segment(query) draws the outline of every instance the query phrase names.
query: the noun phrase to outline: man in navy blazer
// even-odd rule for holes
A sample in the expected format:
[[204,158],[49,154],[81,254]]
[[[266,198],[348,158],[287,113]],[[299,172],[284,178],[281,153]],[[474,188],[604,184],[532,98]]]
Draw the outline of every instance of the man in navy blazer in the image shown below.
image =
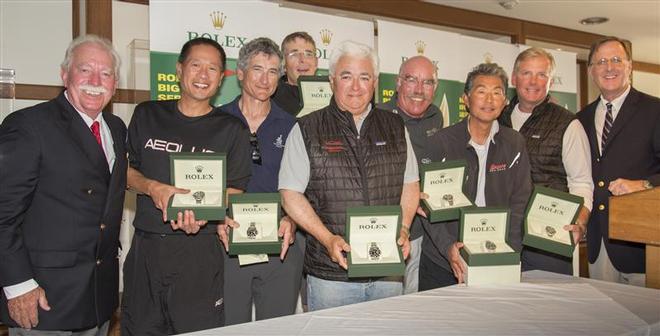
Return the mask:
[[589,58],[589,75],[601,91],[600,97],[577,114],[585,129],[590,143],[594,186],[594,202],[592,214],[588,224],[587,235],[589,270],[591,278],[609,281],[643,286],[645,281],[645,245],[609,239],[609,195],[622,195],[660,185],[660,99],[640,92],[632,88],[630,81],[632,66],[631,53],[623,40],[615,37],[608,37],[597,41],[591,47]]
[[109,320],[118,305],[118,240],[126,182],[127,165],[125,148],[126,126],[118,117],[102,112],[114,93],[118,78],[119,57],[108,40],[90,34],[73,39],[67,50],[60,70],[65,90],[55,99],[10,114],[0,126],[0,285],[4,289],[0,295],[0,315],[2,322],[10,326],[10,334],[44,335],[48,331],[73,331],[75,335],[106,335]]

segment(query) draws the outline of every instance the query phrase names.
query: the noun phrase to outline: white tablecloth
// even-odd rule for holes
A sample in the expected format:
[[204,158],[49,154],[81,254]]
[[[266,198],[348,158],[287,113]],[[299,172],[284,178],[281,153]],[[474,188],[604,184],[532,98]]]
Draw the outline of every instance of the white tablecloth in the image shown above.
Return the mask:
[[454,286],[331,309],[197,332],[188,335],[417,335],[654,335],[660,335],[660,290],[622,285],[537,271],[523,273],[523,280],[520,284],[474,287]]

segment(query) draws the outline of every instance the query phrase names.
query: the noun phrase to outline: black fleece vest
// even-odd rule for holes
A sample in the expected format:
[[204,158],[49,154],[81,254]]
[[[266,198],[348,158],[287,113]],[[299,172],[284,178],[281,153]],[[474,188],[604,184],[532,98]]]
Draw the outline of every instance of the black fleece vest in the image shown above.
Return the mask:
[[[567,175],[562,160],[563,136],[568,126],[575,117],[573,113],[560,106],[549,101],[549,95],[545,101],[534,108],[531,115],[518,131],[525,137],[527,150],[530,158],[532,178],[534,184],[544,186],[563,191],[568,192]],[[506,109],[500,120],[505,126],[511,127],[511,114],[518,101],[516,96]]]
[[[355,206],[376,205],[399,205],[404,177],[406,158],[406,146],[404,124],[399,116],[384,110],[372,109],[367,116],[358,135],[352,115],[348,112],[340,111],[333,98],[329,106],[312,114],[302,117],[299,122],[310,162],[310,180],[305,194],[320,219],[333,234],[344,235],[347,208]],[[330,259],[326,250],[314,237],[308,236],[304,268],[307,273],[323,279],[344,281],[348,279],[346,271]]]

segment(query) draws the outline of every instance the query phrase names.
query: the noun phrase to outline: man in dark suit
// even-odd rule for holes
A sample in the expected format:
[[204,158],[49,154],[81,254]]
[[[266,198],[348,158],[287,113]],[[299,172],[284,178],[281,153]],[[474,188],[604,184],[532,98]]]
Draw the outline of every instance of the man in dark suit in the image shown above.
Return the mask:
[[127,162],[125,150],[126,126],[118,117],[102,112],[114,93],[118,78],[119,57],[108,40],[87,34],[73,40],[67,50],[60,70],[65,90],[56,99],[16,112],[8,116],[0,127],[0,285],[4,288],[0,297],[0,315],[2,322],[10,326],[9,335],[51,335],[55,331],[70,331],[74,335],[106,335],[109,320],[118,305],[118,241],[126,181]]
[[625,42],[615,37],[607,37],[594,43],[590,49],[589,60],[589,73],[595,84],[599,87],[601,94],[599,98],[578,113],[578,118],[583,125],[590,143],[594,188],[594,209],[587,228],[589,270],[591,278],[643,286],[645,279],[645,254],[644,245],[609,239],[609,207],[608,196],[613,195],[621,195],[650,188],[660,185],[660,99],[644,94],[632,88],[630,81],[632,66],[631,54]]

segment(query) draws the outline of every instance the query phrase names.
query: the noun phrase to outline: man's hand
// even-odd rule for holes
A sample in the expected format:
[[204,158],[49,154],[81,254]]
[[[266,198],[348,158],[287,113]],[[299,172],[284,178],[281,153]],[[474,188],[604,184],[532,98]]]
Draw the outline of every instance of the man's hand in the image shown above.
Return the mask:
[[460,257],[459,249],[465,245],[460,242],[455,242],[450,246],[448,250],[448,254],[449,262],[455,276],[458,280],[458,283],[464,283],[464,275],[467,271],[464,264],[461,262]]
[[402,247],[402,251],[404,260],[407,259],[410,253],[410,235],[409,228],[405,226],[402,226],[400,233],[400,237],[397,242],[398,245]]
[[173,230],[182,230],[188,234],[196,234],[203,226],[207,224],[207,221],[203,220],[196,220],[195,215],[193,210],[186,210],[182,213],[178,212],[176,221],[172,220],[171,219],[170,224]]
[[231,217],[226,216],[222,224],[217,225],[217,233],[227,252],[229,248],[229,242],[228,233],[230,228],[233,229],[240,227],[240,224],[232,219]]
[[582,206],[579,211],[578,215],[574,224],[564,226],[563,229],[572,233],[572,237],[575,244],[577,245],[586,233],[587,228],[587,224],[590,216],[590,211],[584,206]]
[[[420,207],[422,206],[418,206],[416,212],[419,215],[425,218],[428,218],[426,212]],[[423,192],[420,192],[420,203],[421,201],[429,198],[429,195]]]
[[280,226],[278,232],[278,236],[283,238],[280,256],[280,260],[284,260],[288,250],[289,246],[294,243],[295,239],[296,225],[291,218],[287,216],[283,216],[280,222]]
[[161,183],[157,181],[150,180],[147,190],[147,194],[151,197],[156,207],[162,211],[163,215],[163,222],[167,222],[167,208],[170,198],[175,194],[185,194],[191,192],[187,189],[178,188],[167,184]]
[[568,225],[564,225],[563,229],[572,233],[572,237],[573,241],[576,245],[578,244],[584,235],[586,231],[586,226],[581,224],[576,223],[574,224]]
[[608,188],[611,193],[616,196],[622,195],[638,191],[647,190],[644,186],[644,180],[631,180],[619,178],[617,180],[611,181]]
[[46,311],[51,309],[49,305],[44,290],[40,287],[38,287],[20,296],[14,298],[7,301],[9,313],[10,316],[20,327],[28,330],[38,325],[38,307]]
[[345,241],[341,236],[337,235],[332,235],[326,242],[322,242],[324,246],[328,252],[329,256],[333,262],[337,263],[343,268],[347,270],[348,268],[347,261],[342,252],[350,252],[351,248],[349,244],[345,242]]

